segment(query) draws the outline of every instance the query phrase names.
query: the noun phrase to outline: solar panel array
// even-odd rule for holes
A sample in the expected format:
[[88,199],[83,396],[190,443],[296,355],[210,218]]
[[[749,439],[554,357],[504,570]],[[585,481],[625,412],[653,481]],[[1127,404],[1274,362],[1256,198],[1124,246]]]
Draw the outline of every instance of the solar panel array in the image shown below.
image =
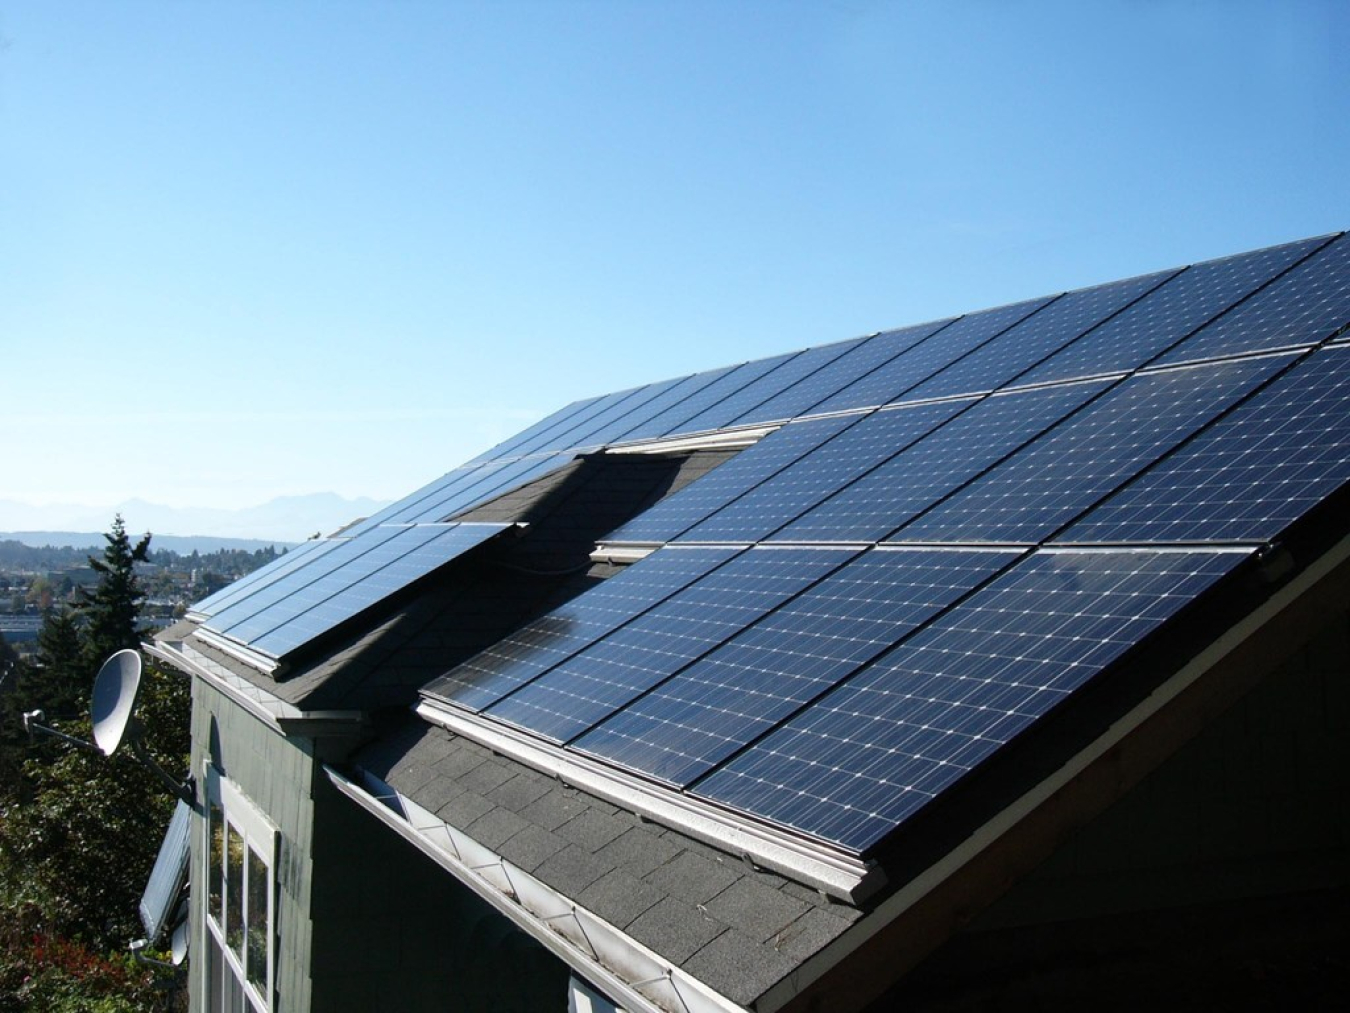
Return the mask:
[[398,549],[390,523],[443,524],[475,504],[547,474],[583,452],[738,427],[777,427],[770,435],[609,533],[607,543],[654,549],[643,559],[442,676],[423,691],[431,699],[674,793],[853,854],[864,854],[1115,664],[1350,480],[1350,238],[1338,234],[720,369],[574,403],[355,529],[365,548],[314,547],[295,565],[199,605],[213,628],[283,650],[341,609]]
[[511,525],[483,523],[384,524],[367,528],[358,536],[310,542],[200,603],[195,609],[205,628],[269,657],[280,659],[309,644],[416,583],[424,577],[505,530]]

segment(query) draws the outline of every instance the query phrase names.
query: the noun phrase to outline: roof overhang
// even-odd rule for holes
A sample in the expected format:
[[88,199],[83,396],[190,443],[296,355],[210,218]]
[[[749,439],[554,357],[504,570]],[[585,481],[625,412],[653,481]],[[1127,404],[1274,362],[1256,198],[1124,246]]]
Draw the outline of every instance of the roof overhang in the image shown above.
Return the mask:
[[597,986],[629,1013],[744,1013],[744,1008],[640,944],[603,919],[500,856],[371,775],[364,773],[360,784],[327,765],[326,773],[336,788],[420,850],[582,976]]

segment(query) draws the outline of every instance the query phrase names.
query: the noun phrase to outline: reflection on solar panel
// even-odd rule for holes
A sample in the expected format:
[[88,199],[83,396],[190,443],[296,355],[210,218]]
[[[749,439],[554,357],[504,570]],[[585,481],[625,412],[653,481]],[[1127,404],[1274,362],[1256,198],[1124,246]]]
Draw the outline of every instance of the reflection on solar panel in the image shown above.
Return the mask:
[[824,400],[865,376],[902,352],[950,323],[950,319],[875,335],[853,343],[843,355],[800,380],[769,400],[732,420],[732,426],[785,420],[808,412]]
[[309,554],[301,565],[262,586],[256,586],[207,619],[207,628],[277,658],[289,653],[405,587],[508,527],[500,524],[453,524],[445,525],[387,526],[374,529],[362,538],[340,542],[327,552]]
[[788,424],[763,439],[668,499],[663,500],[610,534],[606,542],[667,542],[799,459],[859,420],[858,416],[833,416]]
[[1003,385],[1166,281],[1176,272],[1168,271],[1068,293],[978,348],[907,393],[907,399],[931,398],[987,391]]
[[1170,457],[1088,513],[1062,535],[1062,540],[1083,542],[1268,541],[1275,539],[1289,524],[1350,479],[1350,349],[1332,347],[1313,354]]
[[713,571],[487,709],[488,714],[558,742],[572,738],[701,655],[714,648],[852,558],[854,550],[752,548]]
[[1107,387],[1104,381],[1063,385],[989,397],[945,424],[771,536],[771,541],[878,541],[935,502],[1034,437]]
[[1350,242],[1343,236],[1325,246],[1266,287],[1161,357],[1158,363],[1172,363],[1318,342],[1331,336],[1350,321]]
[[952,401],[874,412],[686,532],[678,541],[747,541],[760,540],[898,452],[974,402]]
[[1017,379],[1018,384],[1037,383],[1131,370],[1139,367],[1246,296],[1327,241],[1325,236],[1205,263],[1188,268],[1133,305],[1069,345],[1037,367]]
[[1005,551],[911,550],[877,549],[855,558],[819,583],[594,728],[574,743],[579,749],[677,785],[685,785],[905,637],[925,621],[1017,558],[1017,553]]
[[1136,375],[1011,456],[979,479],[901,529],[892,538],[908,542],[936,541],[1034,543],[1044,540],[1292,361],[1284,355],[1217,363],[1206,366]]
[[812,412],[826,412],[882,405],[894,401],[941,369],[1051,302],[1051,296],[984,311],[962,317],[926,339],[916,343],[905,352],[814,407]]
[[481,481],[460,487],[445,497],[431,497],[426,501],[394,514],[386,523],[416,523],[444,521],[496,497],[507,493],[558,469],[573,459],[571,454],[561,453],[520,459],[509,463],[487,475]]
[[1038,552],[900,645],[895,651],[830,693],[697,784],[696,793],[861,853],[1054,707],[1247,556],[1236,552],[1136,552]]
[[672,549],[661,549],[568,603],[519,630],[430,684],[425,694],[475,711],[488,705],[647,610],[735,555],[735,550],[724,548]]

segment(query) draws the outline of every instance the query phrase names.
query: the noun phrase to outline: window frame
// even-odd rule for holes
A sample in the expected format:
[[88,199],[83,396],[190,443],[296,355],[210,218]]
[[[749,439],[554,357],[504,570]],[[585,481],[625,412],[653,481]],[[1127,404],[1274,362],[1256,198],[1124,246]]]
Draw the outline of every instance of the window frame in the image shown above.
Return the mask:
[[[208,762],[204,764],[205,817],[202,821],[202,849],[207,887],[202,903],[202,967],[200,980],[207,1010],[223,1009],[226,998],[231,999],[233,1013],[235,997],[243,997],[242,1009],[251,1013],[274,1013],[276,992],[277,918],[277,865],[279,830],[239,788]],[[250,924],[257,913],[252,909],[258,896],[265,896],[267,908],[263,922],[266,940],[265,965],[260,982],[257,968],[253,967],[255,953]],[[240,842],[238,869],[230,869],[229,844],[234,835]],[[239,912],[238,952],[232,944],[231,910]],[[260,894],[254,881],[259,865],[263,870],[266,891]],[[221,976],[227,973],[233,980],[227,997],[220,985]],[[216,849],[214,837],[218,825],[222,834],[222,848]],[[236,879],[238,898],[233,898],[231,880]]]

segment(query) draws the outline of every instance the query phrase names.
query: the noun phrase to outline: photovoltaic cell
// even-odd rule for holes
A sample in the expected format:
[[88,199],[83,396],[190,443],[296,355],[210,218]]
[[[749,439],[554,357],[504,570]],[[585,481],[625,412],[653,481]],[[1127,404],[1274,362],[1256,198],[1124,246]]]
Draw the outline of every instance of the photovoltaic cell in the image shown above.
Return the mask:
[[1036,383],[1135,370],[1328,241],[1325,236],[1199,264],[1182,271],[1141,300],[1067,346],[1036,368],[1017,378],[1019,384]]
[[657,414],[614,436],[613,442],[630,442],[658,438],[678,432],[690,431],[685,424],[708,408],[722,402],[794,356],[794,352],[765,359],[743,363],[728,371],[698,392]]
[[369,530],[358,537],[337,542],[328,552],[311,554],[303,565],[276,580],[257,588],[216,612],[205,624],[207,628],[219,633],[230,635],[242,642],[247,642],[247,632],[233,632],[253,617],[272,607],[311,583],[349,564],[384,544],[406,528],[399,526],[384,526]]
[[685,378],[683,382],[670,386],[658,396],[648,401],[613,425],[608,432],[606,443],[616,443],[627,441],[629,433],[640,430],[657,418],[698,396],[710,388],[716,389],[738,366],[733,365],[697,373]]
[[760,377],[723,401],[709,407],[680,426],[681,430],[694,432],[725,427],[738,417],[745,414],[804,379],[827,367],[852,347],[852,343],[847,342],[806,349]]
[[[376,536],[348,543],[349,552],[334,551],[317,564],[298,572],[290,579],[285,595],[267,601],[260,592],[241,604],[238,618],[222,612],[211,624],[213,628],[243,643],[278,657],[323,633],[367,607],[386,598],[442,564],[504,529],[506,524],[479,524],[471,525],[416,525],[376,529]],[[342,553],[341,565],[325,566],[321,564],[337,560]],[[439,549],[426,549],[433,542],[439,543]],[[308,618],[291,627],[304,614]]]
[[610,395],[578,400],[549,415],[468,462],[470,465],[498,459],[520,456],[516,449],[541,437],[550,432],[560,431],[584,415],[599,410],[600,402],[616,395]]
[[1060,540],[1077,542],[1272,541],[1291,523],[1350,479],[1350,350],[1332,346],[1315,353],[1129,485],[1089,512],[1062,535]]
[[846,428],[859,421],[859,416],[834,416],[789,423],[670,497],[659,502],[608,535],[605,542],[667,542],[799,459]]
[[953,321],[949,319],[876,335],[853,342],[846,352],[833,361],[800,380],[769,400],[732,420],[731,425],[748,425],[794,418],[812,411],[820,403],[865,376],[919,341]]
[[990,471],[898,531],[891,539],[906,542],[932,541],[1038,543],[1052,535],[1293,360],[1287,354],[1135,375],[1010,456]]
[[861,853],[1039,719],[1247,557],[1235,552],[1037,552],[916,634],[877,663],[834,690],[696,784],[695,793]]
[[507,467],[513,459],[506,459],[467,465],[457,468],[353,525],[343,533],[349,537],[354,537],[368,530],[387,523],[396,523],[395,518],[415,515],[430,504],[448,500],[466,488]]
[[1106,389],[1107,381],[1089,381],[990,396],[932,432],[852,484],[844,488],[771,536],[769,541],[878,541]]
[[723,642],[852,558],[856,550],[751,548],[487,709],[486,714],[561,743],[575,737],[637,696]]
[[995,390],[1071,342],[1173,276],[1176,271],[1166,271],[1068,293],[952,364],[906,394],[906,400]]
[[191,613],[195,615],[213,616],[234,602],[284,577],[323,553],[343,544],[343,539],[316,539],[305,542],[263,567],[235,581],[192,606]]
[[326,634],[371,607],[386,600],[509,527],[504,524],[462,523],[415,526],[349,567],[337,571],[294,594],[265,613],[266,620],[277,624],[268,632],[252,637],[251,648],[280,658]]
[[734,556],[735,550],[724,548],[660,549],[543,617],[533,621],[428,685],[424,694],[474,711],[485,707],[623,625]]
[[1054,297],[1045,297],[964,316],[926,339],[916,343],[903,353],[813,408],[812,412],[824,412],[881,405],[893,402],[944,367],[1051,302]]
[[555,434],[548,435],[519,449],[522,454],[535,453],[601,445],[614,436],[623,432],[642,416],[642,407],[659,399],[684,384],[688,377],[681,377],[652,384],[633,390],[625,397],[617,400],[600,411]]
[[1350,242],[1344,234],[1158,359],[1158,363],[1171,363],[1320,342],[1350,322]]
[[948,401],[872,413],[686,532],[676,541],[758,541],[799,516],[836,491],[894,455],[970,405],[973,401]]
[[918,628],[922,623],[1015,560],[1018,554],[1008,551],[878,550],[861,554],[799,596],[597,726],[573,744],[582,751],[683,787]]
[[503,495],[562,467],[574,458],[570,453],[559,453],[519,459],[507,462],[478,481],[462,485],[439,496],[429,497],[425,500],[393,515],[386,523],[419,523],[444,521],[498,496]]

